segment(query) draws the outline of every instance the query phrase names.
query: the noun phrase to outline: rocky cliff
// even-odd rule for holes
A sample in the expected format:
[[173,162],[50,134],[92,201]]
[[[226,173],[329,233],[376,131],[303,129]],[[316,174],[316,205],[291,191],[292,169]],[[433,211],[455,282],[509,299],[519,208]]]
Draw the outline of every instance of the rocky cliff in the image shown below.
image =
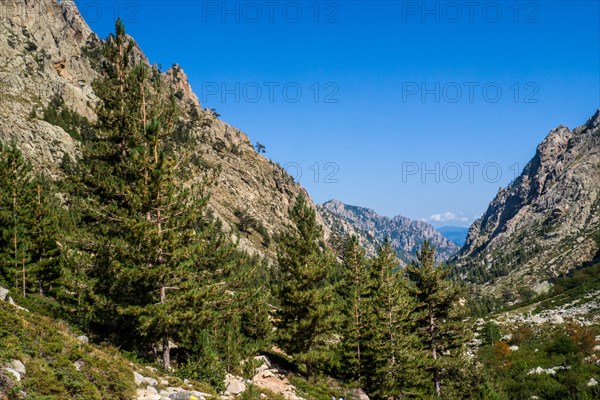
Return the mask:
[[[40,0],[1,0],[0,27],[0,129],[0,140],[7,141],[13,140],[38,170],[42,170],[54,177],[61,176],[61,164],[78,159],[82,145],[78,135],[44,117],[49,107],[55,107],[57,97],[62,110],[90,122],[94,121],[97,98],[92,87],[93,80],[99,76],[96,70],[102,41],[91,31],[72,1]],[[270,236],[289,224],[288,208],[303,189],[280,167],[255,151],[248,137],[241,131],[218,119],[212,111],[203,109],[192,89],[182,68],[175,64],[162,76],[173,88],[185,120],[197,142],[194,152],[206,166],[220,166],[221,171],[218,182],[212,192],[211,207],[227,228],[239,237],[241,248],[269,256],[273,254]],[[141,49],[136,48],[134,53],[138,60],[148,62]]]
[[583,125],[573,130],[560,126],[552,130],[538,147],[535,155],[525,168],[520,176],[507,187],[500,190],[482,217],[471,226],[465,245],[455,260],[458,272],[469,281],[487,286],[497,295],[502,287],[511,290],[523,286],[542,292],[549,288],[548,280],[582,266],[600,256],[600,110]]
[[388,237],[397,251],[400,258],[405,262],[415,259],[416,252],[426,240],[430,241],[436,249],[436,261],[443,262],[459,250],[459,246],[445,238],[429,224],[421,221],[414,221],[402,216],[397,216],[390,218],[382,216],[370,209],[347,205],[335,200],[331,200],[317,207],[321,217],[332,233],[332,237],[343,237],[347,235],[356,235],[366,250],[369,256],[375,255],[378,246]]

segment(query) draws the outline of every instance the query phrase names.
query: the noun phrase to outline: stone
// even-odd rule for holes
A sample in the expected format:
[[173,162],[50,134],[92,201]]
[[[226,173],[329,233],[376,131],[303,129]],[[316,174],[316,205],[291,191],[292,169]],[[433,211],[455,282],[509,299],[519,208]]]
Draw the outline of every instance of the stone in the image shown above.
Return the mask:
[[87,344],[89,343],[89,339],[88,337],[84,335],[81,335],[77,337],[77,339],[80,343]]
[[137,386],[138,386],[142,385],[144,377],[140,374],[134,371],[133,373],[134,377],[134,381]]
[[22,378],[21,374],[17,371],[11,368],[5,368],[5,371],[9,373],[15,377],[16,382],[20,382]]
[[133,371],[134,376],[134,380],[137,386],[141,386],[143,385],[150,386],[156,387],[158,384],[157,380],[149,377],[145,377],[137,372]]
[[157,389],[152,386],[147,386],[146,390],[149,392],[154,394],[158,394],[158,393]]
[[254,357],[253,361],[255,365],[257,365],[255,372],[256,373],[260,372],[261,371],[267,370],[272,368],[272,365],[270,361],[266,356],[262,355]]
[[355,388],[357,389],[353,389],[352,392],[351,399],[354,400],[370,400],[368,395],[364,392],[364,390],[360,388]]
[[19,360],[15,360],[17,359],[13,360],[8,364],[8,367],[18,372],[22,376],[26,375],[26,368],[24,364]]
[[3,287],[0,287],[0,301],[6,301],[9,294],[9,290]]
[[564,322],[564,320],[562,316],[558,314],[557,314],[552,317],[552,323],[557,324],[563,324]]
[[513,345],[509,347],[510,352],[511,351],[515,351],[519,350],[519,346]]
[[136,394],[136,399],[139,400],[161,400],[162,395],[161,397],[159,394],[153,392],[146,389],[137,389]]
[[73,365],[76,369],[77,371],[81,371],[82,367],[85,365],[84,361],[80,359],[74,362]]
[[508,334],[503,336],[500,338],[500,341],[510,342],[512,340],[513,336],[512,334]]
[[591,387],[598,386],[598,381],[596,379],[592,378],[591,377],[587,384],[588,387]]
[[172,400],[194,400],[195,396],[194,395],[188,391],[184,391],[182,388],[182,391],[176,392],[169,395],[168,398]]
[[231,374],[227,374],[225,381],[226,390],[231,395],[235,396],[239,395],[245,391],[246,391],[246,384],[243,378]]
[[546,320],[542,317],[538,315],[535,315],[531,317],[531,322],[537,324],[542,324],[546,322]]

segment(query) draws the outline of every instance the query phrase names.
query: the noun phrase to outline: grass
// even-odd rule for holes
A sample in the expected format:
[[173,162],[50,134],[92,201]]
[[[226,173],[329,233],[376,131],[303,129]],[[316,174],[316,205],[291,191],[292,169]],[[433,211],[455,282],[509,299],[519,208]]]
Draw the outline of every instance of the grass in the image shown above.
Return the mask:
[[[131,399],[135,392],[131,365],[119,354],[117,349],[110,347],[99,347],[81,343],[77,340],[66,324],[52,320],[33,312],[18,311],[14,306],[0,301],[0,364],[5,364],[14,359],[22,361],[26,367],[26,373],[21,382],[8,382],[4,387],[8,398],[13,398],[21,391],[25,391],[27,400],[82,399]],[[4,379],[0,375],[0,383]]]
[[[508,351],[508,346],[499,342],[483,346],[479,349],[478,358],[482,365],[483,373],[488,380],[487,385],[491,391],[487,398],[500,400],[527,399],[536,396],[540,399],[583,400],[600,398],[600,388],[586,386],[591,378],[599,379],[600,368],[593,363],[584,360],[593,353],[594,336],[598,333],[598,328],[584,328],[567,325],[541,327],[536,331],[531,330],[525,335],[521,335],[519,341],[519,349],[515,351]],[[554,375],[544,373],[540,374],[530,374],[529,372],[538,367],[547,368],[560,367]]]

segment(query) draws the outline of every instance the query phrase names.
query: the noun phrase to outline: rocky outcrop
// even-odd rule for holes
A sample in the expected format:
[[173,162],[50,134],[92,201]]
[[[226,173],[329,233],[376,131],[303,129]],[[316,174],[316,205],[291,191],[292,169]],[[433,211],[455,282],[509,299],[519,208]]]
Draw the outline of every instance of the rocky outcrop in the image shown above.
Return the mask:
[[318,207],[319,213],[333,235],[344,237],[348,235],[356,235],[361,243],[365,248],[369,256],[375,255],[379,245],[388,237],[402,261],[407,262],[414,259],[418,251],[425,241],[430,241],[436,249],[436,258],[437,262],[443,262],[459,250],[459,246],[445,238],[429,224],[422,221],[414,221],[402,216],[397,216],[390,218],[382,216],[370,209],[347,205],[337,200],[331,200]]
[[[81,16],[74,2],[69,0],[2,0],[2,12],[0,16],[0,118],[0,141],[14,141],[36,168],[54,177],[62,176],[61,164],[78,159],[82,144],[60,127],[41,120],[42,111],[47,108],[53,98],[61,97],[65,107],[90,121],[95,121],[95,109],[98,99],[91,84],[99,75],[96,69],[99,63],[101,41],[91,30]],[[279,165],[256,153],[248,137],[241,131],[218,119],[214,112],[202,108],[188,81],[186,74],[178,64],[163,73],[163,78],[172,88],[182,113],[181,119],[197,143],[190,153],[205,166],[220,167],[221,173],[211,195],[210,207],[228,230],[239,239],[241,248],[253,253],[258,253],[272,258],[274,251],[269,237],[289,224],[288,209],[298,195],[306,192]],[[240,232],[237,228],[241,216],[255,221],[250,229]],[[149,62],[137,45],[133,51],[135,61]]]
[[600,110],[583,125],[573,130],[563,126],[553,129],[538,147],[535,155],[517,179],[507,187],[500,190],[482,217],[471,226],[465,245],[455,260],[457,270],[464,279],[489,286],[497,294],[502,287],[514,288],[516,282],[540,292],[548,290],[547,280],[567,272],[600,256]]

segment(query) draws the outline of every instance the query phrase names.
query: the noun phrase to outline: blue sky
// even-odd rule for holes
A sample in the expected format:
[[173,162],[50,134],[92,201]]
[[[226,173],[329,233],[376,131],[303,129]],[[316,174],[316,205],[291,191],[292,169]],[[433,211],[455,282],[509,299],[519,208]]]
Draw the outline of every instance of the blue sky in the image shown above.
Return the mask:
[[561,124],[573,128],[584,123],[600,105],[600,10],[598,1],[499,1],[459,2],[349,1],[259,1],[233,2],[211,1],[77,1],[84,18],[102,38],[112,31],[115,17],[119,14],[150,60],[167,68],[176,62],[184,68],[204,107],[216,108],[221,117],[267,147],[267,156],[280,163],[306,187],[316,203],[336,198],[350,204],[365,206],[389,216],[401,214],[414,219],[427,219],[435,225],[467,225],[485,210],[499,187],[507,185],[522,169],[548,131]]

